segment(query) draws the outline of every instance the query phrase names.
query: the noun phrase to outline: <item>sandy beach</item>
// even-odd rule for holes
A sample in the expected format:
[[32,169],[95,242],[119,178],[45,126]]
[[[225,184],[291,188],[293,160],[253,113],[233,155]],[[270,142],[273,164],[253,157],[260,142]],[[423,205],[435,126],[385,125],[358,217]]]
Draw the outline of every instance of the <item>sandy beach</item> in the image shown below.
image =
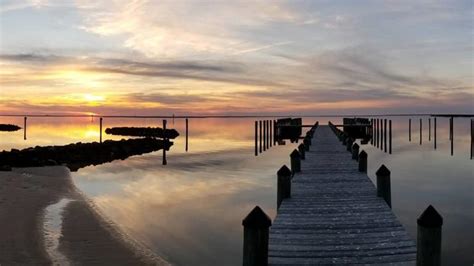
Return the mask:
[[70,199],[61,212],[62,219],[57,251],[63,255],[65,259],[61,264],[113,265],[167,265],[165,261],[156,256],[142,245],[130,239],[114,225],[105,219],[94,205],[75,188],[68,168],[61,166],[30,168],[18,168],[10,172],[0,172],[0,265],[49,265],[58,263],[57,258],[53,258],[47,251],[45,242],[44,221],[45,208],[64,199]]

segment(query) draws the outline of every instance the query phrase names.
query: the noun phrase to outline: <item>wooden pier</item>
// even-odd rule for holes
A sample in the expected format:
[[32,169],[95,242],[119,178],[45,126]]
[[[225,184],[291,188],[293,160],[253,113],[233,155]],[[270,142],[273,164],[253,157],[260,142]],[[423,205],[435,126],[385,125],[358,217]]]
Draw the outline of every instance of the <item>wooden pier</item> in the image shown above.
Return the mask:
[[[241,221],[244,228],[243,266],[272,265],[350,265],[354,264],[401,265],[414,265],[421,266],[441,265],[441,241],[443,218],[430,204],[417,219],[417,244],[412,240],[391,210],[392,203],[390,187],[390,170],[382,164],[376,172],[376,188],[367,175],[368,154],[363,150],[359,152],[360,147],[349,133],[342,131],[330,122],[328,126],[319,127],[318,121],[306,134],[302,143],[290,154],[291,170],[284,164],[277,173],[277,215],[273,222],[258,205]],[[374,132],[373,122],[366,132]]]
[[283,200],[270,230],[268,256],[270,265],[322,264],[383,263],[390,263],[415,262],[416,256],[416,247],[414,243],[382,197],[377,197],[377,190],[365,172],[358,172],[358,163],[340,142],[329,126],[320,126],[314,133],[311,149],[305,153],[305,160],[301,160],[301,171],[293,176],[291,188],[291,197]]

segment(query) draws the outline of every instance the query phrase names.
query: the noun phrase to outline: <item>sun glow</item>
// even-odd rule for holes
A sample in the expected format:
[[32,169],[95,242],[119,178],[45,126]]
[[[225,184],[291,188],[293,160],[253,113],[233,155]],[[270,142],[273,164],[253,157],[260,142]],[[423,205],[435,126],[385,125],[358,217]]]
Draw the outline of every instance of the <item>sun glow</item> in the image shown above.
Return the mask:
[[89,103],[94,103],[101,102],[105,101],[105,96],[90,94],[84,94],[83,97],[83,99]]

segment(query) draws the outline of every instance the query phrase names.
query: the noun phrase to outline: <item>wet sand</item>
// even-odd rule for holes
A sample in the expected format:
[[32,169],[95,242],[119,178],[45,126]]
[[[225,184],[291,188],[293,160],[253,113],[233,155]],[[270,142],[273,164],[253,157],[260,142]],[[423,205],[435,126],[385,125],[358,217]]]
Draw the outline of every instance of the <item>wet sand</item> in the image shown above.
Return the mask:
[[96,265],[167,265],[165,261],[156,256],[143,246],[131,240],[115,226],[104,218],[89,200],[84,197],[74,186],[68,168],[61,166],[30,168],[15,169],[11,172],[0,172],[0,265],[52,265],[52,260],[46,251],[43,228],[43,216],[45,208],[64,198],[73,200],[66,205],[62,214],[62,227],[58,250],[66,257],[71,264]]

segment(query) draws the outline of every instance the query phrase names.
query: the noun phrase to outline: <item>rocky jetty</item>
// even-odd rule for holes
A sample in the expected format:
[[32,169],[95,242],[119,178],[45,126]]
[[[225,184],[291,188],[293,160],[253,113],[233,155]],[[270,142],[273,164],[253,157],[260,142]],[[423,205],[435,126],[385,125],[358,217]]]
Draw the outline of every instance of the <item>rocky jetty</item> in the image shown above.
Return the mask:
[[[142,127],[114,127],[112,128],[107,128],[105,131],[106,134],[114,135],[127,136],[148,137],[163,138],[164,136],[162,128]],[[179,136],[179,133],[174,129],[166,129],[165,136],[169,139],[173,139]]]
[[18,126],[17,125],[7,124],[0,124],[0,131],[8,131],[8,132],[20,130],[22,128]]
[[80,168],[92,165],[97,165],[119,159],[123,160],[133,155],[138,155],[159,150],[164,147],[168,150],[174,143],[153,138],[141,138],[139,139],[132,139],[116,141],[108,140],[101,143],[96,142],[88,143],[78,143],[61,146],[37,146],[21,150],[13,149],[9,151],[0,152],[0,169],[4,171],[12,168],[10,167],[34,167],[56,165],[65,165],[72,171],[76,171]]

